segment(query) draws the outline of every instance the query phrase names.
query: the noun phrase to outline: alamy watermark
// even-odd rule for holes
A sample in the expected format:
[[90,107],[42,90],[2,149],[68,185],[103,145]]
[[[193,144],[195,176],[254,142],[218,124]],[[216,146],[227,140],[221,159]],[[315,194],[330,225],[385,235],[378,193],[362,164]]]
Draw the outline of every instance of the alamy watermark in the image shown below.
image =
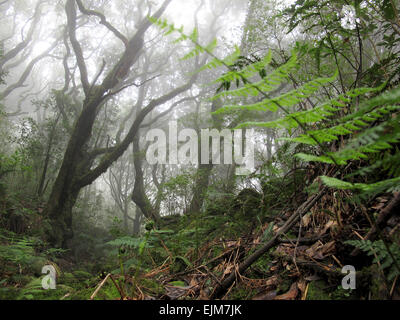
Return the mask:
[[[168,138],[163,129],[152,129],[147,132],[146,137],[146,141],[154,142],[148,148],[146,154],[146,159],[149,164],[192,164],[196,165],[200,163],[203,164],[221,164],[221,155],[223,155],[223,164],[235,164],[239,166],[236,169],[236,175],[249,175],[254,169],[254,129],[247,129],[243,135],[243,130],[239,129],[232,130],[228,129],[224,129],[220,131],[216,129],[200,129],[200,136],[196,130],[188,128],[183,129],[178,132],[178,128],[177,121],[169,121]],[[223,138],[223,154],[221,151],[222,147],[221,142]],[[178,149],[179,142],[181,144]]]
[[342,268],[341,272],[345,274],[347,274],[342,280],[342,288],[346,290],[351,289],[353,290],[356,289],[356,271],[354,266],[350,265],[346,265]]
[[56,289],[56,271],[54,266],[50,265],[44,265],[42,269],[42,274],[46,274],[47,275],[43,277],[41,284],[42,284],[42,288],[46,290],[51,289]]

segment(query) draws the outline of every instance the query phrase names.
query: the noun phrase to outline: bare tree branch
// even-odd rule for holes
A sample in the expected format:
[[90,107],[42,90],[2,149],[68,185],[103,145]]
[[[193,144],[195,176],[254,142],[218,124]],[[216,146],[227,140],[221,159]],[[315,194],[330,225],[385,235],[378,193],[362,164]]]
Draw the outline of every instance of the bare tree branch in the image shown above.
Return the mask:
[[155,123],[155,122],[168,114],[178,105],[184,102],[189,101],[196,99],[196,97],[186,97],[184,98],[179,100],[175,102],[166,110],[162,112],[148,122],[141,125],[141,128],[145,128],[150,126]]
[[193,84],[198,75],[196,72],[189,81],[189,82],[181,86],[158,98],[150,101],[148,105],[140,111],[138,115],[132,125],[128,133],[124,139],[115,148],[113,152],[104,157],[98,166],[89,172],[79,179],[79,185],[84,186],[91,183],[108,169],[109,166],[122,155],[129,145],[133,140],[138,132],[141,124],[146,116],[156,107],[163,104],[181,93],[182,93],[189,89]]
[[[15,47],[4,55],[0,61],[0,70],[4,65],[4,64],[18,55],[31,41],[35,30],[41,15],[41,11],[40,7],[43,1],[39,1],[36,6],[33,18],[33,20],[28,31],[26,38],[22,41]],[[2,3],[2,4],[6,2],[6,1]]]
[[74,0],[67,0],[65,8],[67,16],[67,22],[70,40],[72,46],[75,54],[80,72],[81,77],[81,81],[85,94],[88,95],[90,87],[88,78],[88,74],[86,64],[83,55],[82,49],[76,37],[76,24],[77,14]]
[[14,90],[23,86],[25,81],[31,72],[36,63],[42,59],[48,56],[51,51],[55,48],[58,42],[58,40],[54,42],[54,43],[51,47],[41,54],[35,58],[30,62],[21,76],[17,82],[7,87],[2,93],[3,98],[7,97]]
[[10,117],[17,116],[25,114],[28,114],[28,112],[21,112],[22,108],[22,104],[28,97],[33,96],[37,96],[45,90],[48,86],[48,84],[47,84],[42,88],[39,91],[35,92],[32,93],[31,90],[33,89],[34,85],[34,83],[31,87],[24,92],[19,95],[21,97],[20,98],[17,105],[17,110],[14,112],[10,113],[6,113],[5,117]]
[[81,0],[76,0],[79,10],[84,14],[89,15],[96,16],[100,18],[100,23],[102,24],[109,30],[124,43],[125,47],[129,46],[128,45],[128,40],[126,37],[107,21],[105,16],[99,12],[98,12],[94,10],[90,10],[85,8]]
[[64,56],[63,62],[64,72],[65,81],[64,82],[64,86],[62,90],[64,92],[66,92],[68,90],[71,78],[71,76],[68,64],[68,57],[69,59],[71,53],[70,48],[68,44],[68,32],[67,28],[65,28],[63,36],[63,40],[65,48],[66,48],[66,52]]

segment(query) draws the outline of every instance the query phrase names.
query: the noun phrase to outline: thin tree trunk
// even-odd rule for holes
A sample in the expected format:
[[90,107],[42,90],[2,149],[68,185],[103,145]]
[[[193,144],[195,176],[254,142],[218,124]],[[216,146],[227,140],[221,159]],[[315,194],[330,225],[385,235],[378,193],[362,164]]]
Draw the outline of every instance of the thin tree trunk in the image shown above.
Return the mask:
[[42,197],[42,196],[44,192],[44,188],[48,167],[50,160],[51,154],[51,150],[55,133],[55,132],[61,113],[59,113],[53,126],[49,136],[48,147],[47,147],[45,159],[43,168],[37,192],[38,197]]
[[147,196],[145,192],[144,184],[143,161],[143,156],[140,151],[139,142],[139,137],[135,137],[135,138],[132,144],[133,146],[133,152],[135,172],[135,182],[134,187],[131,198],[134,202],[140,209],[144,216],[157,222],[160,220],[159,213],[155,211],[151,204],[151,203]]

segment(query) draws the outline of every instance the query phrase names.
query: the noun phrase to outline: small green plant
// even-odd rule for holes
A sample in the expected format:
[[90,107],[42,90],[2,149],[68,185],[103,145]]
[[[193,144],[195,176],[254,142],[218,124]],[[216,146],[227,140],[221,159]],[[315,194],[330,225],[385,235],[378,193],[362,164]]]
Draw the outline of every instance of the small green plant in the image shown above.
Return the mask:
[[345,242],[345,243],[353,246],[365,252],[369,256],[374,256],[373,264],[374,262],[383,270],[381,271],[386,271],[388,280],[393,280],[396,276],[400,275],[399,265],[400,257],[400,247],[397,243],[392,243],[388,248],[382,240],[375,241],[365,240],[350,240]]

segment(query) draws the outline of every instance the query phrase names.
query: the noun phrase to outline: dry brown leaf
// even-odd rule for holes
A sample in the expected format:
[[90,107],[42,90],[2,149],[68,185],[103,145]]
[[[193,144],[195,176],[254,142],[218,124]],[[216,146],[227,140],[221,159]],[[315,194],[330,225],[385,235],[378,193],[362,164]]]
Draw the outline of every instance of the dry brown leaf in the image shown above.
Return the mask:
[[253,300],[274,300],[277,294],[275,289],[270,291],[263,292],[259,294],[258,294],[251,299]]
[[225,245],[227,248],[239,246],[239,243],[236,241],[227,241],[225,244]]
[[302,294],[302,296],[305,291],[307,284],[306,280],[304,279],[302,279],[298,281],[297,286],[298,284],[298,288],[301,292]]
[[190,281],[189,285],[190,287],[194,287],[198,285],[198,284],[197,280],[193,277]]
[[223,276],[227,275],[225,274],[229,274],[231,273],[233,268],[234,268],[234,264],[229,264],[226,268],[223,273]]
[[331,241],[327,243],[320,249],[320,250],[322,254],[326,256],[327,254],[328,256],[328,254],[333,252],[335,248],[335,241]]
[[278,280],[278,276],[275,275],[270,277],[265,280],[265,285],[268,286],[275,286],[277,285],[279,281]]
[[376,209],[374,210],[379,210],[383,208],[385,205],[385,203],[381,202],[377,204],[372,206],[371,208]]
[[271,266],[270,268],[270,272],[273,272],[279,269],[279,267],[277,266]]
[[337,225],[337,222],[333,220],[329,220],[324,227],[320,234],[321,235],[325,234],[328,230],[329,229],[335,225]]
[[302,223],[304,227],[307,227],[309,224],[311,220],[311,214],[307,214],[303,216],[302,219]]
[[200,291],[199,298],[197,299],[202,300],[209,300],[208,296],[205,290],[201,289]]
[[310,257],[317,260],[321,260],[325,258],[328,255],[334,252],[335,248],[335,243],[336,242],[332,241],[325,244],[321,244],[320,242],[315,243],[313,246],[306,250],[306,254]]
[[315,243],[310,247],[306,250],[305,249],[305,253],[309,256],[313,257],[318,250],[318,249],[321,245],[319,241],[318,241]]

